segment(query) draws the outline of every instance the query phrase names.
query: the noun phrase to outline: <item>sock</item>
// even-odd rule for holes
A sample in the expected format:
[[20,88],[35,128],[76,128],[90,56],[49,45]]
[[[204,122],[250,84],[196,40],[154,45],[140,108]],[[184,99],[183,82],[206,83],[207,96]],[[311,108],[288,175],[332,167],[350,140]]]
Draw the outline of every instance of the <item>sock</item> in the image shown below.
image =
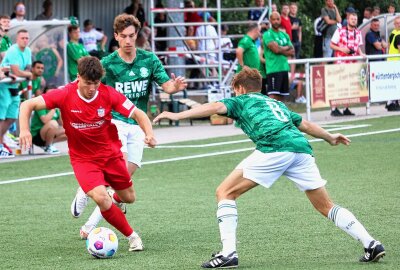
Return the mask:
[[116,192],[114,193],[113,194],[113,198],[117,203],[121,203],[122,201],[119,197]]
[[97,227],[98,223],[102,220],[103,216],[102,215],[99,207],[97,205],[96,207],[90,216],[88,220],[85,224],[87,227],[92,226]]
[[233,252],[236,251],[236,232],[238,220],[237,209],[235,200],[221,200],[218,204],[217,217],[219,225],[220,235],[223,248],[222,251],[222,255],[226,257]]
[[106,219],[108,223],[109,223],[122,233],[126,237],[130,236],[133,232],[133,230],[129,224],[125,216],[121,210],[114,204],[112,204],[111,208],[105,211],[101,211],[102,216]]
[[128,240],[130,240],[130,239],[139,237],[139,235],[134,231],[133,230],[132,234],[127,237]]
[[362,242],[363,246],[366,248],[369,246],[370,242],[374,240],[366,230],[364,227],[356,218],[350,211],[337,205],[334,205],[328,214],[328,218],[334,222],[336,226],[340,228],[347,233],[357,240]]

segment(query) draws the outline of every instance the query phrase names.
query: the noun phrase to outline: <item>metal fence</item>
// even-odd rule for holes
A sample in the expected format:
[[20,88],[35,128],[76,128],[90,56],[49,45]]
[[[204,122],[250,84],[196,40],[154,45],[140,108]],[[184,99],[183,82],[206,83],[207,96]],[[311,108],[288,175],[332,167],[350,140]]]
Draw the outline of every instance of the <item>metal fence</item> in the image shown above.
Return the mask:
[[[181,73],[186,73],[187,70],[194,69],[200,69],[205,70],[204,78],[186,79],[189,83],[193,82],[209,84],[213,90],[222,93],[226,96],[230,89],[227,84],[234,73],[234,69],[237,64],[237,60],[229,62],[223,60],[223,52],[235,52],[235,49],[228,50],[222,50],[221,46],[214,50],[198,50],[191,50],[185,41],[190,39],[197,40],[218,40],[221,45],[221,39],[225,37],[236,39],[242,38],[244,35],[237,34],[231,35],[222,35],[221,25],[247,25],[258,21],[222,21],[222,12],[247,12],[250,10],[262,10],[263,12],[257,23],[263,22],[268,12],[268,7],[259,8],[251,7],[223,8],[222,5],[223,1],[219,0],[215,1],[216,8],[208,8],[208,1],[203,1],[203,7],[195,8],[185,8],[181,5],[175,7],[161,8],[155,8],[155,1],[152,0],[150,4],[151,9],[150,24],[153,33],[159,28],[163,27],[175,29],[176,34],[165,37],[153,37],[151,41],[152,51],[159,56],[165,56],[170,59],[176,57],[182,57],[189,56],[194,60],[194,64],[186,65],[184,62],[179,64],[169,62],[164,67],[168,70],[179,69]],[[175,20],[173,14],[183,14],[186,12],[213,12],[216,16],[216,22],[183,22],[183,20]],[[196,26],[206,26],[208,25],[215,26],[217,31],[218,37],[197,37],[193,36],[187,37],[181,27]],[[160,41],[168,41],[168,49],[165,51],[157,51],[155,43]],[[165,23],[155,23],[155,16],[160,13],[165,14],[168,21]],[[188,91],[188,95],[207,95],[208,90],[197,90]],[[202,55],[206,58],[203,64],[195,60],[197,54]],[[207,69],[212,68],[218,69],[217,76],[211,76]],[[209,54],[217,54],[217,61],[209,61]],[[155,96],[155,90],[152,95]]]
[[[346,60],[350,61],[351,60],[359,60],[368,64],[369,60],[378,59],[385,59],[393,57],[399,57],[400,54],[387,54],[383,55],[366,55],[365,57],[361,56],[338,57],[326,58],[314,58],[308,59],[288,60],[289,64],[300,64],[304,65],[305,75],[306,97],[307,101],[306,106],[306,116],[307,120],[312,120],[311,113],[311,98],[312,92],[310,80],[310,72],[311,64],[316,64],[329,63],[337,61]],[[366,114],[370,114],[370,101],[366,105]],[[369,74],[366,76],[369,77]],[[368,85],[369,88],[369,82]]]

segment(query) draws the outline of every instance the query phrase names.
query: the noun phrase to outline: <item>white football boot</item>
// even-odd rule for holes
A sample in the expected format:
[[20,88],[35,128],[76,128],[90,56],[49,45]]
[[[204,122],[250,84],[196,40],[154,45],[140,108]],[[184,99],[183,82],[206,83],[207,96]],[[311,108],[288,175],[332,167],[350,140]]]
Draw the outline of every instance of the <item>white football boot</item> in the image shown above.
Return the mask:
[[81,216],[88,203],[89,198],[86,194],[82,189],[81,187],[78,187],[76,195],[72,202],[71,207],[71,213],[73,217],[78,218]]
[[143,251],[144,247],[144,246],[141,239],[137,233],[136,232],[132,232],[134,233],[128,238],[129,242],[129,251],[135,252],[139,251]]

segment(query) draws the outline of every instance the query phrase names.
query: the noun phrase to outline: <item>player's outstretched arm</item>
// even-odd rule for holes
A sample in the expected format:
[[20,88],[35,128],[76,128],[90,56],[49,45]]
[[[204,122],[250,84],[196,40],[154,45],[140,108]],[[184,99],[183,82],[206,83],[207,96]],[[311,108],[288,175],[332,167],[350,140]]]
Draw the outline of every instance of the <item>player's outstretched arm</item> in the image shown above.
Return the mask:
[[350,140],[350,139],[343,135],[339,133],[333,134],[330,133],[316,124],[303,119],[301,123],[298,127],[299,130],[303,132],[316,138],[320,138],[332,145],[336,145],[340,144],[349,145],[351,141]]
[[137,107],[132,114],[132,118],[135,119],[145,134],[145,143],[150,147],[155,147],[157,143],[153,132],[152,124],[150,120],[146,114],[141,110]]
[[158,115],[153,121],[155,123],[159,122],[162,119],[169,119],[175,121],[190,118],[200,118],[209,116],[215,114],[225,114],[227,113],[227,109],[225,105],[221,102],[217,102],[213,103],[207,103],[189,110],[184,111],[179,113],[175,113],[167,112],[165,111]]
[[20,107],[19,120],[20,131],[19,140],[20,145],[22,150],[26,150],[30,148],[32,144],[32,137],[30,131],[29,125],[30,117],[32,113],[33,110],[39,110],[46,109],[46,105],[44,99],[40,96],[41,97],[36,97],[26,101],[22,103]]
[[176,77],[174,73],[171,73],[171,79],[168,81],[162,84],[161,86],[164,92],[169,93],[167,94],[172,94],[183,90],[186,89],[187,85],[187,83],[185,77],[181,76]]

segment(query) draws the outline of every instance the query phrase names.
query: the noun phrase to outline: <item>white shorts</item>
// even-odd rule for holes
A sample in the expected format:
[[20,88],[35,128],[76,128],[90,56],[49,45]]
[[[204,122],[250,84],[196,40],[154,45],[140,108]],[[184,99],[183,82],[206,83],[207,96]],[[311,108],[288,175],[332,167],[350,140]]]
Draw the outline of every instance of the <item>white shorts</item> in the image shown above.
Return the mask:
[[311,155],[302,153],[283,152],[265,153],[256,150],[235,168],[243,170],[243,177],[267,188],[271,187],[276,180],[281,176],[284,175],[294,182],[301,191],[312,190],[319,188],[325,185],[326,181],[321,178],[319,171],[314,159]]
[[112,123],[116,125],[118,132],[118,136],[122,143],[121,152],[128,154],[128,161],[135,164],[140,168],[141,166],[141,162],[143,155],[144,143],[145,135],[140,126],[131,124],[118,120],[112,119]]

